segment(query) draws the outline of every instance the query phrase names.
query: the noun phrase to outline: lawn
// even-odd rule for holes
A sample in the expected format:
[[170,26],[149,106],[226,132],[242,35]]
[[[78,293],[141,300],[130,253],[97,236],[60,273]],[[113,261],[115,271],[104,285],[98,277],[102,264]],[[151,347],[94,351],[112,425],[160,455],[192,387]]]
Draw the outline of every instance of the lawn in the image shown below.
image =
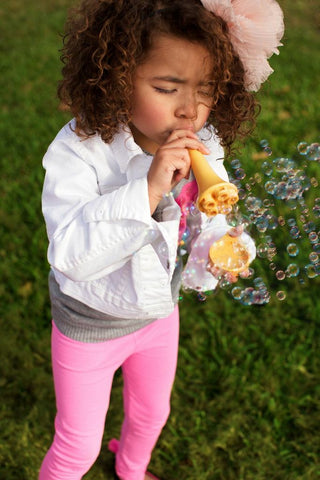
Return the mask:
[[[286,30],[280,57],[272,57],[271,63],[275,71],[259,94],[262,110],[254,136],[239,151],[238,157],[247,174],[242,180],[243,190],[273,202],[272,212],[276,218],[282,217],[286,222],[261,233],[254,225],[251,230],[259,246],[269,234],[278,251],[273,258],[261,256],[253,263],[253,278],[239,282],[244,288],[253,284],[255,278],[261,277],[270,293],[270,301],[263,305],[245,305],[233,298],[229,288],[223,288],[204,299],[182,291],[180,352],[177,376],[172,397],[172,413],[154,452],[150,468],[163,480],[313,480],[320,478],[320,389],[319,326],[320,320],[319,277],[309,278],[304,267],[309,263],[308,255],[316,250],[305,225],[311,221],[315,224],[311,231],[319,234],[319,162],[298,154],[296,146],[301,142],[314,143],[320,141],[320,10],[316,0],[279,0],[285,12]],[[0,390],[0,480],[36,480],[39,467],[52,438],[55,409],[50,360],[50,309],[47,287],[48,265],[46,259],[47,241],[40,203],[43,174],[41,161],[48,145],[69,117],[58,109],[56,86],[60,76],[59,50],[66,11],[70,4],[67,0],[35,1],[3,0],[1,4],[1,105],[0,114],[1,154],[0,263],[1,281]],[[264,190],[266,161],[273,166],[277,157],[294,158],[298,168],[311,181],[300,202],[274,199]],[[117,373],[100,457],[85,478],[89,480],[112,480],[112,457],[106,447],[108,439],[119,434],[121,422],[121,376]],[[300,276],[278,280],[277,272],[287,269],[288,262],[296,262],[301,271]],[[288,256],[287,245],[294,241],[301,251],[294,259]],[[293,220],[301,230],[301,238],[294,240],[289,230]],[[259,143],[266,138],[273,152],[268,157]],[[285,300],[279,300],[279,291],[284,292]],[[230,162],[227,168],[235,174]]]

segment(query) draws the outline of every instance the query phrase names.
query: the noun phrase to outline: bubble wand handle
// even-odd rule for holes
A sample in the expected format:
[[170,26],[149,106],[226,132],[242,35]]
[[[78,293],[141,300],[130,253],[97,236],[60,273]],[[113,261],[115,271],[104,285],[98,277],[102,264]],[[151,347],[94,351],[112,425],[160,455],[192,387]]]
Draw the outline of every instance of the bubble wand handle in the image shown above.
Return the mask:
[[[198,188],[198,196],[197,205],[199,209],[209,217],[220,213],[227,214],[231,212],[233,206],[239,200],[237,187],[233,184],[223,180],[214,172],[205,158],[198,150],[189,150],[191,162],[191,167],[197,182]],[[249,253],[239,238],[230,236],[228,233],[211,245],[209,252],[209,260],[217,267],[228,272],[237,273],[246,270],[249,264]]]

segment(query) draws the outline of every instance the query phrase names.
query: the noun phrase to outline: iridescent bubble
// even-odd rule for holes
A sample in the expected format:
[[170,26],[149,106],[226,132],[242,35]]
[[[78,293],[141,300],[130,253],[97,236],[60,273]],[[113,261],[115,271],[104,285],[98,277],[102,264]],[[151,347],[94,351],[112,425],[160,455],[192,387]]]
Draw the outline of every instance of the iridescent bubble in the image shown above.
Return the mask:
[[279,216],[278,218],[278,222],[280,226],[284,226],[286,222],[284,217],[283,216]]
[[307,156],[308,160],[315,161],[319,161],[320,159],[320,144],[318,143],[313,143],[307,147]]
[[283,200],[287,198],[290,194],[288,191],[288,186],[286,182],[279,182],[274,189],[273,194],[275,197],[275,198]]
[[287,184],[286,193],[286,198],[289,199],[299,199],[303,192],[303,184],[301,180],[301,179],[292,178],[287,181],[286,186]]
[[269,156],[273,155],[272,154],[272,149],[270,147],[266,147],[265,149],[264,147],[264,152]]
[[283,291],[278,291],[276,294],[276,296],[279,301],[283,301],[286,297],[286,293]]
[[263,201],[263,205],[268,208],[269,207],[275,206],[274,205],[274,203],[269,199],[264,199]]
[[248,279],[253,277],[255,272],[253,268],[251,267],[248,268],[248,273],[246,273],[240,272],[239,275],[240,278],[244,278]]
[[297,147],[298,152],[302,155],[307,155],[308,151],[308,143],[304,141],[303,141],[299,143]]
[[288,225],[291,226],[291,227],[296,225],[296,219],[294,218],[289,218],[287,221]]
[[318,262],[319,260],[319,255],[315,252],[311,252],[309,256],[309,258],[311,262],[312,263],[314,264]]
[[231,291],[231,293],[234,299],[239,300],[242,298],[242,290],[241,288],[237,286],[238,287],[234,287]]
[[317,271],[315,264],[309,264],[305,266],[305,270],[308,277],[308,278],[312,279],[318,276]]
[[252,196],[248,196],[245,201],[245,205],[248,211],[255,211],[259,209],[262,205],[262,201],[260,198]]
[[207,297],[204,293],[200,292],[197,295],[198,300],[202,302],[206,301]]
[[235,178],[237,179],[241,179],[245,178],[246,174],[244,170],[245,169],[239,168],[237,168],[234,173]]
[[254,221],[256,227],[258,231],[263,233],[264,232],[268,229],[269,223],[267,217],[263,216],[259,217]]
[[250,305],[254,304],[254,295],[255,291],[253,287],[248,287],[243,290],[241,300],[240,300],[243,305]]
[[276,171],[281,172],[288,172],[292,171],[296,164],[293,159],[287,158],[277,158],[273,160],[274,166],[275,164]]
[[311,177],[310,182],[313,188],[314,187],[318,187],[319,184],[317,179],[315,177]]
[[244,200],[246,198],[247,194],[247,192],[242,188],[238,190],[238,195],[240,200]]
[[276,278],[280,281],[284,280],[285,276],[285,272],[281,270],[278,270],[276,273]]
[[233,169],[237,169],[241,167],[241,163],[239,159],[234,159],[231,161],[231,165]]
[[266,161],[262,163],[261,168],[262,172],[267,176],[271,176],[273,172],[273,167],[271,163],[267,161]]
[[268,228],[272,230],[276,229],[278,225],[278,220],[276,216],[272,215],[269,215],[267,216],[268,220]]
[[189,212],[191,216],[195,216],[199,214],[199,211],[195,203],[191,203],[189,208]]
[[318,243],[318,238],[319,240],[317,233],[315,232],[310,232],[308,236],[309,236],[309,238],[310,242],[315,244]]
[[260,258],[267,258],[268,254],[268,244],[261,244],[256,247],[257,255]]
[[262,287],[258,288],[260,289],[254,291],[253,296],[253,303],[258,305],[262,305],[267,303],[269,302],[271,297],[270,294],[266,288]]
[[320,243],[316,243],[312,245],[312,248],[315,253],[320,253]]
[[316,226],[314,222],[307,222],[304,226],[303,224],[303,228],[306,233],[309,233],[316,229]]
[[260,142],[260,144],[261,148],[265,149],[266,148],[269,146],[269,143],[267,139],[262,139]]
[[287,247],[287,251],[289,255],[289,256],[294,257],[298,255],[299,251],[299,250],[298,246],[294,243],[289,243]]
[[253,281],[253,283],[256,288],[265,287],[266,287],[264,282],[262,278],[260,277],[256,277]]
[[287,277],[291,278],[294,277],[298,276],[300,272],[300,267],[299,269],[298,265],[293,263],[294,264],[290,264],[287,266],[286,273]]
[[[300,183],[301,189],[304,191],[306,191],[310,189],[311,185],[310,180],[306,174],[302,171],[300,171],[296,173],[295,177]],[[302,202],[304,202],[304,199],[302,199]]]
[[274,180],[270,180],[266,182],[264,186],[267,193],[272,194],[275,192],[277,186],[277,182]]
[[301,234],[300,236],[300,231],[298,227],[296,226],[292,227],[291,226],[290,232],[289,232],[292,238],[296,239],[300,238]]

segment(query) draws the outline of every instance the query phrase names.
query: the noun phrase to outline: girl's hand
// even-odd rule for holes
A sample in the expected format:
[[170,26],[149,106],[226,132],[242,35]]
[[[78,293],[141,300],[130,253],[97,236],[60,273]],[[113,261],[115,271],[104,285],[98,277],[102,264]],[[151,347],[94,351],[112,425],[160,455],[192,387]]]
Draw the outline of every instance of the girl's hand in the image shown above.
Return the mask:
[[[209,260],[207,267],[207,269],[213,276],[219,280],[224,277],[229,283],[236,283],[238,279],[238,274],[224,270],[220,268],[215,265]],[[229,236],[235,237],[239,236],[243,233],[244,229],[244,225],[240,225],[231,228],[228,232]],[[244,278],[248,277],[250,274],[250,270],[247,268],[241,272],[241,277]]]
[[169,136],[164,144],[157,149],[148,173],[148,182],[150,209],[152,214],[165,193],[170,192],[175,185],[183,178],[188,178],[190,171],[190,157],[187,149],[195,149],[206,155],[211,153],[191,130],[175,130]]

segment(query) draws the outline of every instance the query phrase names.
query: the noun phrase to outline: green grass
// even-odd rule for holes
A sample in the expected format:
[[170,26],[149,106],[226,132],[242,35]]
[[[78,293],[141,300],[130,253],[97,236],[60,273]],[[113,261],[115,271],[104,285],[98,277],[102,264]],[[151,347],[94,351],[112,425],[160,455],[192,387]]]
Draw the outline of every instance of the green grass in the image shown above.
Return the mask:
[[[184,294],[181,304],[181,335],[179,365],[172,398],[172,414],[153,454],[151,467],[163,480],[242,480],[315,480],[320,477],[319,429],[320,425],[319,282],[315,280],[277,282],[266,260],[254,264],[257,273],[265,278],[273,294],[269,305],[246,307],[232,299],[228,291],[221,290],[202,303],[193,295]],[[55,408],[50,365],[50,309],[47,288],[46,235],[40,204],[43,175],[41,160],[48,145],[69,116],[57,110],[56,85],[60,77],[59,49],[61,45],[60,35],[69,3],[65,0],[37,1],[3,0],[0,9],[2,24],[0,92],[2,96],[0,115],[1,155],[0,263],[1,281],[0,390],[0,478],[6,480],[35,480],[43,457],[51,441]],[[275,156],[292,156],[299,141],[317,142],[320,134],[319,86],[320,64],[319,9],[314,0],[282,0],[287,28],[280,56],[270,60],[275,71],[259,95],[262,108],[255,135],[247,142],[240,155],[249,177],[261,169],[261,161],[252,155],[261,151],[259,140],[267,137]],[[116,375],[101,455],[86,479],[105,480],[112,477],[112,457],[106,449],[108,438],[118,434],[121,423],[121,375]],[[286,229],[275,231],[279,248],[277,263],[285,260]],[[314,162],[308,168],[308,174],[319,179],[319,165]],[[280,289],[287,290],[286,301],[280,302],[273,293]],[[288,214],[283,202],[276,202],[277,214]],[[307,193],[310,206],[318,190],[314,187]],[[308,251],[311,245],[302,242],[302,248]],[[295,210],[288,215],[297,216],[299,212]],[[303,170],[304,161],[297,156]]]

